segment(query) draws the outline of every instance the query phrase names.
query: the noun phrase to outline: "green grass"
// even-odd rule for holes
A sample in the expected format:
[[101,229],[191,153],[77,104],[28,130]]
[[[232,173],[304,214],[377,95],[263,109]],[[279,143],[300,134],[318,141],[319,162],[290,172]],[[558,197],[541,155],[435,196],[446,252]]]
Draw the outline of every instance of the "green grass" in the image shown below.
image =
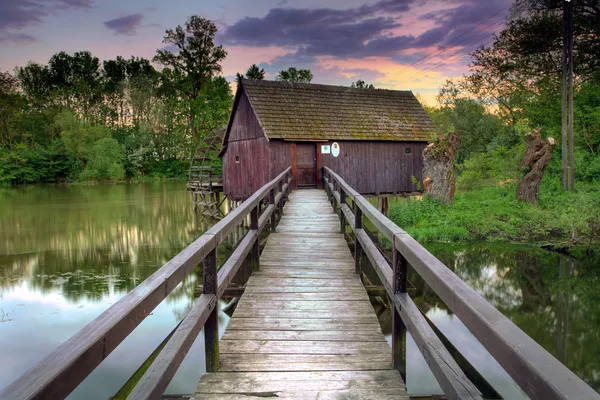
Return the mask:
[[516,188],[514,184],[487,186],[469,191],[458,191],[453,204],[443,205],[428,197],[421,199],[400,199],[390,206],[389,218],[419,241],[440,241],[444,242],[477,240],[478,241],[514,241],[518,242],[563,241],[571,238],[572,234],[586,238],[590,236],[590,226],[600,215],[600,184],[578,184],[576,191],[564,192],[560,187],[560,181],[553,177],[542,184],[540,203],[536,206],[516,200]]

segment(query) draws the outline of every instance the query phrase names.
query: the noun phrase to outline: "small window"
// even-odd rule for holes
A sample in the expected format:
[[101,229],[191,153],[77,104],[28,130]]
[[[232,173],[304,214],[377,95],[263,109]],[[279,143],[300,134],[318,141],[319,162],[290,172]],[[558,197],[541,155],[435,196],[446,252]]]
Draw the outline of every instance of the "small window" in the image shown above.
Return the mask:
[[237,155],[235,157],[235,163],[239,163],[240,161],[240,157],[241,156]]
[[404,152],[406,154],[411,154],[411,150],[412,151],[410,147],[405,147]]

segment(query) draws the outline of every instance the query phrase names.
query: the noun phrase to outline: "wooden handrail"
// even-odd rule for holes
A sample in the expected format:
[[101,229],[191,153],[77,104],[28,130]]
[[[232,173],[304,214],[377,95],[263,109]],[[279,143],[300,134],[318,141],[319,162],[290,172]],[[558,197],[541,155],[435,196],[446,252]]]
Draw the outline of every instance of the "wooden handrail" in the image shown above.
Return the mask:
[[[269,218],[275,218],[277,208],[280,216],[291,184],[291,166],[257,191],[253,195],[136,287],[8,386],[0,392],[0,399],[64,399],[108,356],[197,265],[205,261],[205,279],[214,280],[214,292],[208,294],[206,281],[204,285],[205,292],[199,298],[135,389],[136,398],[159,398],[179,367],[200,329],[218,313],[218,300],[237,271],[251,248],[256,246],[260,232]],[[212,276],[206,272],[207,262],[216,262],[216,248],[252,211],[257,212],[261,202],[270,192],[281,190],[279,204],[270,203],[260,217],[258,227],[249,231],[218,274],[215,267]],[[218,337],[216,345],[218,350]]]
[[[399,288],[406,283],[406,273],[395,272],[403,265],[410,265],[501,365],[528,396],[537,399],[600,399],[599,394],[508,319],[408,234],[386,217],[329,168],[323,167],[324,186],[330,197],[339,203],[342,198],[351,199],[356,211],[354,215],[348,204],[341,204],[340,209],[347,221],[357,221],[349,224],[356,237],[356,247],[365,252],[394,305],[394,314],[398,313],[419,347],[441,387],[449,398],[475,398],[479,396],[465,380],[464,374],[456,369],[456,364],[421,315],[408,295]],[[393,243],[394,265],[390,266],[360,225],[357,229],[358,213],[365,215],[378,230]]]

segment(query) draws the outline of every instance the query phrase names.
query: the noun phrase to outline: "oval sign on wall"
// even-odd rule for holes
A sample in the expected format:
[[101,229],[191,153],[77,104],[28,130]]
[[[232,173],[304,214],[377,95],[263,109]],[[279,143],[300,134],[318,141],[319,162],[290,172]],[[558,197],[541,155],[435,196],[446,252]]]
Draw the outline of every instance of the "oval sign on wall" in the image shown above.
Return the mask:
[[338,143],[336,142],[334,142],[331,147],[331,153],[333,156],[334,157],[338,157],[340,152],[340,147]]

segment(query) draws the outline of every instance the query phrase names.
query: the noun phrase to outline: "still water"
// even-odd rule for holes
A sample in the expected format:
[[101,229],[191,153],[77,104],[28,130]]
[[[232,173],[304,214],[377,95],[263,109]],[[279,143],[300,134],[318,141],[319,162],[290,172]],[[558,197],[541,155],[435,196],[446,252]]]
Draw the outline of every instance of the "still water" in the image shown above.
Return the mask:
[[[0,388],[6,386],[142,281],[209,227],[194,216],[184,181],[120,185],[25,186],[12,189],[0,189],[0,338],[3,342],[0,369]],[[597,260],[574,261],[530,246],[480,244],[476,245],[429,245],[429,249],[468,283],[530,335],[598,391],[600,385],[600,271]],[[200,271],[194,271],[69,397],[75,399],[105,399],[116,393],[191,307],[194,289],[201,280]],[[413,277],[415,301],[438,327],[496,389],[507,398],[519,398],[520,390],[472,337],[462,324],[417,277]],[[167,393],[192,393],[204,368],[203,339],[200,335],[168,389]],[[407,341],[407,385],[411,393],[436,393],[440,390],[410,337]],[[383,328],[389,332],[389,311],[379,313]],[[223,331],[228,319],[227,314],[220,313],[220,326]],[[220,249],[221,258],[229,249]]]

